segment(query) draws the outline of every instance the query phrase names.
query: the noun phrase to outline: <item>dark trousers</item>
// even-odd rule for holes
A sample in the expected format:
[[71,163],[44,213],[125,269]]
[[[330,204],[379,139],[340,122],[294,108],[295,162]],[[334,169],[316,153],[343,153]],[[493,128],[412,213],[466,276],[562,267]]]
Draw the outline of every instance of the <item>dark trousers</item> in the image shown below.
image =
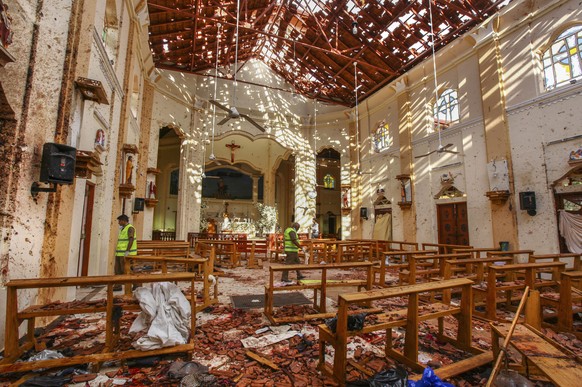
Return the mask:
[[120,275],[125,274],[125,257],[123,256],[115,256],[114,273],[116,275]]
[[[285,264],[290,265],[295,264],[299,264],[301,263],[299,259],[298,252],[289,252],[285,251],[286,255]],[[286,271],[282,271],[282,276],[281,280],[284,281],[288,280],[289,270],[284,270]],[[296,274],[298,279],[302,276],[299,270],[296,270]]]

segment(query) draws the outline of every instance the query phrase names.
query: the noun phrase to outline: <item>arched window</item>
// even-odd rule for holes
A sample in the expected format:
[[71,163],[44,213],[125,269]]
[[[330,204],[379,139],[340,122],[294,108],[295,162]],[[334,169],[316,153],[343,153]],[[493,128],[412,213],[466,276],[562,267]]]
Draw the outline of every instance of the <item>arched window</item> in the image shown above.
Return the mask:
[[392,144],[392,139],[389,135],[389,127],[387,123],[382,123],[378,128],[374,134],[374,139],[373,137],[374,144],[374,148],[376,152],[380,152],[384,150],[389,148]]
[[328,174],[326,175],[325,175],[323,180],[324,182],[324,188],[329,189],[334,189],[335,187],[335,180],[333,176],[329,174]]
[[582,58],[581,54],[582,44],[582,26],[578,25],[570,28],[560,34],[547,50],[543,54],[544,84],[546,90],[550,90],[557,87],[562,86],[582,77]]
[[459,104],[457,91],[452,89],[447,89],[442,93],[441,93],[437,102],[435,103],[433,113],[434,121],[436,130],[448,128],[450,125],[459,121]]

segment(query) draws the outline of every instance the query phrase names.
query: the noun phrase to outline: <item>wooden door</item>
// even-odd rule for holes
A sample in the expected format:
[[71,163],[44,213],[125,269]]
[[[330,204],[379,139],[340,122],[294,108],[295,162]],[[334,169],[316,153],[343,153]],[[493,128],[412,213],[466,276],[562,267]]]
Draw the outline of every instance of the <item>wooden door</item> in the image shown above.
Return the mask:
[[458,202],[460,203],[442,204],[437,206],[438,236],[438,243],[443,244],[469,245],[469,235],[467,211],[467,207],[466,202]]
[[80,276],[87,276],[88,272],[90,252],[92,225],[92,219],[95,190],[95,185],[89,182],[87,182],[85,191],[83,215],[81,228],[81,232],[79,256],[80,263],[78,266],[78,272]]

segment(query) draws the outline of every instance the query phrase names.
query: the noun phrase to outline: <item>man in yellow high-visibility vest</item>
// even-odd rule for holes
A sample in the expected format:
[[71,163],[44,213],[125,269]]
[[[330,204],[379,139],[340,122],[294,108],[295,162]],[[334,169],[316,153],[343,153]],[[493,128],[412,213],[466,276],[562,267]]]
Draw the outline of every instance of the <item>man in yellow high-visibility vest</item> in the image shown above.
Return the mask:
[[[125,258],[129,255],[137,255],[137,240],[135,236],[135,227],[129,223],[129,219],[127,215],[123,214],[117,218],[120,229],[116,248],[115,257],[114,273],[117,275],[125,274]],[[113,290],[121,290],[121,285],[115,285]]]
[[[290,265],[295,264],[299,264],[300,262],[298,254],[299,249],[302,249],[297,236],[297,232],[301,226],[296,222],[291,225],[293,226],[287,228],[284,233],[284,250],[286,255],[285,264]],[[282,271],[282,275],[281,282],[291,282],[288,278],[288,270]],[[297,279],[298,280],[305,278],[300,272],[300,271],[296,269]]]

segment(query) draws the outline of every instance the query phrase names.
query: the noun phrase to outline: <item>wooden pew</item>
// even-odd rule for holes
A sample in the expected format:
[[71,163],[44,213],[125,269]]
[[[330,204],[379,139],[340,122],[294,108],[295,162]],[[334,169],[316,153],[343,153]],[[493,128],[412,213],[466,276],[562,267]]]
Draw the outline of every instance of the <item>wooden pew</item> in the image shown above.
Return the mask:
[[[538,371],[551,381],[556,387],[571,387],[579,384],[582,379],[582,359],[574,353],[549,338],[530,326],[522,324],[517,324],[509,342],[509,344],[521,354],[523,359],[522,363],[524,364],[523,371],[530,371],[530,367],[535,368],[531,371]],[[507,335],[510,325],[509,323],[491,323],[492,345],[494,356],[497,357],[500,351],[499,340]]]
[[[560,254],[555,254],[533,255],[529,255],[529,262],[532,263],[544,261],[565,262],[567,263],[566,271],[578,271],[582,270],[581,261],[581,254],[571,253],[562,253]],[[571,260],[571,267],[569,264]]]
[[501,251],[500,248],[454,248],[452,253],[471,253],[473,256],[473,258],[486,258],[488,253],[491,252],[497,252]]
[[[454,373],[458,374],[492,361],[492,353],[486,353],[471,345],[472,290],[471,286],[473,282],[467,279],[455,279],[443,281],[393,287],[356,293],[340,294],[338,298],[338,312],[336,333],[332,332],[326,324],[319,325],[319,361],[318,368],[323,372],[333,377],[343,387],[346,383],[347,345],[349,337],[362,335],[377,331],[386,331],[385,355],[409,367],[418,372],[422,372],[425,366],[418,362],[419,334],[419,326],[421,321],[433,319],[441,319],[447,316],[454,316],[458,321],[458,328],[456,338],[446,337],[443,332],[439,332],[439,340],[450,342],[459,348],[477,355],[464,363],[462,367],[456,367]],[[375,301],[408,296],[408,307],[400,310],[389,311],[373,325],[365,325],[361,331],[347,331],[348,311],[353,310],[353,306],[371,303]],[[430,292],[441,292],[445,289],[461,288],[461,301],[459,306],[454,306],[438,303],[434,303],[425,307],[419,307],[419,297],[421,293]],[[392,329],[402,327],[406,329],[404,348],[402,353],[395,350],[392,345]],[[333,369],[325,363],[326,344],[330,345],[335,349]]]
[[416,242],[411,242],[401,241],[389,240],[391,241],[387,241],[388,247],[389,248],[384,251],[403,251],[407,250],[414,251],[418,251],[419,249],[419,244]]
[[424,250],[434,250],[438,251],[438,254],[449,254],[454,253],[454,249],[472,249],[473,247],[472,246],[464,245],[447,244],[437,243],[422,243],[421,245],[421,249]]
[[195,253],[201,255],[200,253],[202,249],[207,247],[198,247],[198,245],[205,246],[211,246],[215,248],[215,267],[218,263],[223,264],[230,268],[238,267],[240,264],[240,253],[237,248],[237,241],[231,240],[204,240],[200,239],[197,243]]
[[[6,284],[7,299],[5,311],[6,315],[4,359],[0,360],[0,373],[27,371],[45,368],[62,367],[76,364],[93,363],[100,363],[106,361],[159,355],[171,353],[186,352],[192,353],[195,348],[194,343],[194,336],[196,320],[195,315],[196,308],[195,297],[191,297],[190,302],[192,312],[190,340],[187,344],[147,351],[135,350],[120,352],[114,352],[114,344],[117,340],[117,335],[114,331],[113,311],[116,306],[113,294],[113,286],[117,284],[132,283],[170,282],[185,281],[189,282],[194,290],[195,273],[172,273],[170,274],[140,275],[123,275],[22,279],[12,280]],[[106,325],[105,348],[101,354],[84,355],[55,359],[24,362],[15,362],[23,353],[35,345],[35,319],[39,317],[46,317],[99,312],[106,312]],[[107,288],[107,304],[103,307],[98,307],[71,309],[46,309],[39,305],[31,306],[22,310],[18,306],[18,292],[22,290],[46,288],[99,286],[104,284]],[[23,345],[19,344],[19,326],[27,320],[27,332]]]
[[138,255],[162,255],[168,257],[188,257],[190,254],[190,244],[186,241],[147,241],[143,240],[137,242],[138,250]]
[[[582,339],[582,333],[574,329],[573,316],[576,311],[582,311],[582,271],[561,272],[560,295],[558,305],[558,330],[574,333],[580,339]],[[573,305],[576,301],[577,308]]]
[[[424,250],[401,250],[399,251],[387,251],[383,252],[384,258],[380,260],[380,262],[374,265],[372,271],[374,284],[382,287],[386,286],[386,275],[387,271],[393,271],[399,274],[399,271],[408,267],[408,257],[415,255],[432,255],[436,253],[436,251]],[[378,280],[376,283],[376,274],[380,275]]]
[[531,255],[535,254],[533,250],[512,250],[508,251],[492,251],[487,253],[487,257],[494,257],[511,256],[516,264],[528,263],[530,259]]
[[412,284],[416,283],[419,276],[426,281],[430,281],[433,278],[444,279],[444,269],[446,260],[466,259],[472,256],[470,253],[456,253],[450,254],[411,255],[408,260],[408,268],[399,272],[399,281],[401,285],[405,282]]
[[[203,285],[202,294],[202,302],[198,307],[198,311],[202,310],[211,305],[218,303],[218,283],[217,276],[214,276],[214,281],[211,281],[210,275],[214,275],[214,249],[212,249],[208,258],[180,258],[156,256],[128,256],[125,260],[125,273],[130,274],[136,274],[134,267],[137,262],[143,267],[143,263],[154,263],[151,270],[155,270],[158,266],[162,274],[166,274],[178,268],[182,268],[182,270],[178,269],[178,272],[195,272],[198,274],[197,279],[201,281]],[[131,284],[125,284],[125,296],[130,297],[132,293],[132,288]],[[196,297],[196,289],[192,288],[192,296]],[[213,297],[210,296],[210,287],[213,286]]]
[[[288,265],[274,264],[269,267],[269,282],[265,287],[265,302],[264,313],[269,320],[275,324],[306,320],[318,318],[324,318],[333,317],[336,313],[327,313],[326,303],[327,291],[328,287],[349,286],[356,286],[359,290],[363,288],[370,290],[372,286],[371,262],[355,262],[351,263],[327,264],[308,264]],[[313,290],[313,306],[320,312],[316,314],[309,314],[285,318],[276,318],[273,313],[273,301],[275,292],[298,290],[305,290],[308,289]],[[316,282],[312,279],[299,280],[297,284],[275,287],[275,274],[285,270],[301,270],[303,274],[309,271],[316,271],[321,272]],[[366,270],[366,280],[334,280],[329,278],[330,271],[339,269],[343,270],[356,269]]]
[[[497,293],[502,291],[506,293],[505,301],[508,307],[513,299],[512,294],[513,291],[523,289],[528,285],[532,290],[537,288],[557,285],[556,281],[548,280],[536,279],[537,275],[540,271],[546,271],[550,268],[556,272],[554,278],[559,278],[558,273],[564,270],[566,264],[562,262],[547,262],[543,263],[532,263],[501,265],[488,265],[487,282],[474,286],[476,300],[480,294],[485,297],[486,312],[482,316],[492,320],[497,319],[496,307],[498,303],[502,301],[497,297]],[[517,274],[524,276],[524,280],[517,280]],[[503,282],[497,283],[498,278],[504,278]],[[474,314],[482,314],[478,312]]]

